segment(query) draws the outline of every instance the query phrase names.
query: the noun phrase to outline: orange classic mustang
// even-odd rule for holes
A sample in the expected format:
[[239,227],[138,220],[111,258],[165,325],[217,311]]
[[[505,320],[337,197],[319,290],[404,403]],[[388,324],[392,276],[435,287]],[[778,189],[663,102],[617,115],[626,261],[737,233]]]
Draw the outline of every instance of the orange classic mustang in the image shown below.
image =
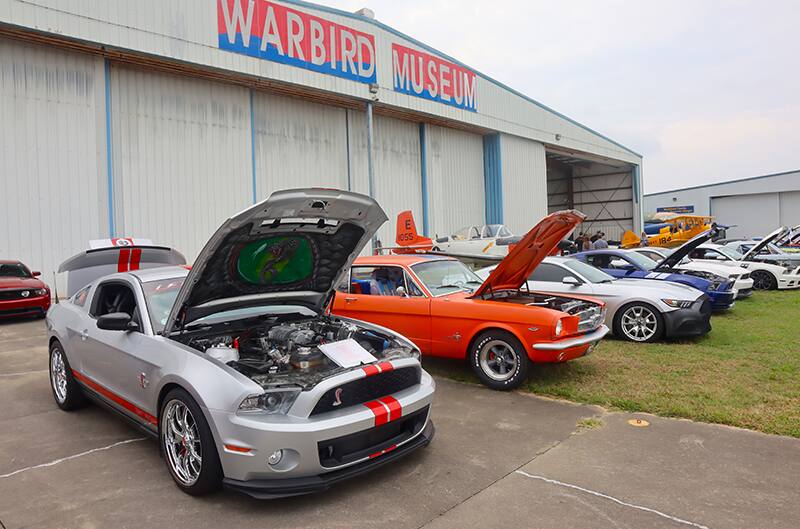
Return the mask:
[[604,302],[590,298],[531,292],[522,288],[530,274],[548,253],[585,217],[580,212],[564,211],[548,215],[518,243],[483,283],[463,262],[446,256],[415,254],[358,257],[352,266],[348,282],[340,286],[334,300],[333,313],[367,321],[389,328],[409,338],[427,355],[462,359],[466,358],[481,381],[490,388],[506,390],[519,386],[526,378],[530,363],[562,362],[587,354],[609,330],[603,323],[605,315]]

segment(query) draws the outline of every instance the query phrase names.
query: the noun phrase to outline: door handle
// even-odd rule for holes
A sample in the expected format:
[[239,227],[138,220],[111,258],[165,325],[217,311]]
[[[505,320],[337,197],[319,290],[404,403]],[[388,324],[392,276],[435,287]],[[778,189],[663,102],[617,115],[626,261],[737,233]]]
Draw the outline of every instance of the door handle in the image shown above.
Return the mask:
[[84,329],[81,333],[81,340],[85,340],[84,341],[88,338],[89,332],[88,334],[88,329]]
[[353,297],[345,297],[345,302],[349,304],[350,303],[357,301],[357,298]]

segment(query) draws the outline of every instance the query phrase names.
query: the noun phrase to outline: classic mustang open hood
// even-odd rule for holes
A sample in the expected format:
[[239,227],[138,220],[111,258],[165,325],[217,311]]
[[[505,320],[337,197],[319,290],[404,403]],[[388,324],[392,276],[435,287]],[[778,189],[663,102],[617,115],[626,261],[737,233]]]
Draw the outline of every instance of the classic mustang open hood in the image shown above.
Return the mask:
[[682,259],[688,255],[694,249],[715,237],[716,237],[719,231],[715,226],[713,228],[699,234],[680,246],[671,254],[659,262],[656,267],[656,270],[669,268],[673,268],[679,264]]
[[576,225],[584,221],[587,216],[575,210],[567,210],[553,213],[544,218],[522,238],[490,274],[480,287],[475,291],[472,297],[481,297],[494,291],[513,290],[520,288],[540,262],[545,258],[556,245],[574,229]]
[[785,237],[789,230],[786,226],[781,226],[766,236],[756,244],[747,252],[744,255],[743,260],[748,261],[757,256],[759,252],[769,244],[777,239]]
[[335,286],[365,245],[387,218],[383,210],[372,198],[351,192],[328,189],[296,189],[275,192],[268,199],[249,208],[224,222],[200,252],[177,297],[163,331],[165,335],[187,323],[207,315],[235,308],[263,305],[290,304],[303,305],[320,312],[329,300]]

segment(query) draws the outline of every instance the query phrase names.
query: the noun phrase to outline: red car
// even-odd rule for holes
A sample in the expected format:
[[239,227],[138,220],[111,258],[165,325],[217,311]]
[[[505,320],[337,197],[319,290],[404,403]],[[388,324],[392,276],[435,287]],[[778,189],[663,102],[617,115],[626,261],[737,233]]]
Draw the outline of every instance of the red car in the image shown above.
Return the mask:
[[585,216],[572,210],[548,215],[514,247],[484,282],[461,262],[449,257],[415,254],[358,257],[353,264],[348,282],[339,286],[332,308],[335,314],[381,325],[404,335],[416,344],[425,355],[467,360],[482,383],[493,389],[507,390],[517,387],[525,381],[530,364],[564,362],[590,353],[609,329],[604,325],[605,305],[603,301],[572,295],[555,295],[528,291],[524,286],[528,277],[542,260]]
[[0,318],[16,316],[27,316],[34,315],[38,317],[44,317],[51,304],[50,291],[49,287],[37,277],[42,274],[36,270],[32,272],[22,262],[14,260],[0,260]]

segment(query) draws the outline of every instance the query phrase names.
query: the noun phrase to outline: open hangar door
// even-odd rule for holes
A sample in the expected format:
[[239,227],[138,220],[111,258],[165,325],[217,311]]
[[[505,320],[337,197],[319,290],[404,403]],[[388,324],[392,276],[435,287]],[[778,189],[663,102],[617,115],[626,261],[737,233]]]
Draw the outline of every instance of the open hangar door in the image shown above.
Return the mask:
[[604,232],[608,241],[620,241],[624,232],[630,230],[638,233],[640,229],[637,219],[638,204],[635,199],[634,182],[634,168],[631,164],[605,159],[599,160],[549,149],[546,150],[548,213],[566,209],[576,209],[587,215],[587,220],[575,230],[576,234],[582,231],[591,234],[600,231]]

